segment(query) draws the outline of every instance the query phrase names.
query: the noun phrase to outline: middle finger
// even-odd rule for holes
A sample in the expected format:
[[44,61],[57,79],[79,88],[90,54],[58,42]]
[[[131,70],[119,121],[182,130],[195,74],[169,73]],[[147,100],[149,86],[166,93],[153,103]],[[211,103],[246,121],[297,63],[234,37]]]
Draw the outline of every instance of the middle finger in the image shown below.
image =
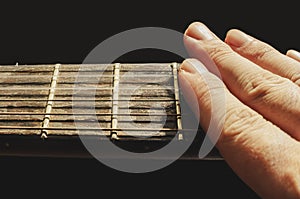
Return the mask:
[[[228,32],[225,41],[232,49],[244,57],[245,57],[258,65],[263,68],[281,76],[289,79],[300,87],[300,64],[297,60],[283,54],[268,44],[252,37],[246,34],[239,30],[233,29]],[[294,50],[289,52],[295,52]]]

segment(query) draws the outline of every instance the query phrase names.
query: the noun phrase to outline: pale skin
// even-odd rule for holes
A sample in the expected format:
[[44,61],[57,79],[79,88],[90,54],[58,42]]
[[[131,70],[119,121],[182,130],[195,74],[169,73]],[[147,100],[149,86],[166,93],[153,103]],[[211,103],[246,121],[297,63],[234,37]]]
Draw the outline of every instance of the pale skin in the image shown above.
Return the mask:
[[[179,82],[185,97],[196,114],[200,113],[206,117],[199,116],[201,126],[206,130],[209,124],[209,118],[224,118],[224,124],[216,145],[224,159],[237,175],[262,198],[286,198],[300,198],[300,53],[295,50],[290,50],[283,54],[271,46],[239,30],[235,29],[228,31],[224,41],[220,39],[205,25],[199,22],[194,22],[185,30],[184,43],[192,59],[187,59],[181,64],[179,72]],[[211,112],[211,99],[224,96],[226,100],[225,115],[220,115]],[[213,90],[207,86],[207,80],[214,84]]]

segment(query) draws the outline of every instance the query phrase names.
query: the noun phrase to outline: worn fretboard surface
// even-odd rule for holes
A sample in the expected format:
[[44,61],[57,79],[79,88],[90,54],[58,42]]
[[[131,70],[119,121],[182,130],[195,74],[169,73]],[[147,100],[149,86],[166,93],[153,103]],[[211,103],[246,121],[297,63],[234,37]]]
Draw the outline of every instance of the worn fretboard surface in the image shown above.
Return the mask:
[[100,139],[104,136],[116,140],[120,140],[142,141],[154,141],[175,139],[184,140],[189,131],[194,129],[183,128],[181,119],[182,115],[180,107],[180,95],[178,87],[177,71],[178,63],[123,64],[115,63],[113,64],[77,64],[29,65],[7,66],[0,66],[0,139],[6,138],[4,144],[6,148],[11,147],[8,140],[11,136],[15,139],[31,137],[37,138],[46,142],[52,138],[69,138],[83,135],[96,137]]

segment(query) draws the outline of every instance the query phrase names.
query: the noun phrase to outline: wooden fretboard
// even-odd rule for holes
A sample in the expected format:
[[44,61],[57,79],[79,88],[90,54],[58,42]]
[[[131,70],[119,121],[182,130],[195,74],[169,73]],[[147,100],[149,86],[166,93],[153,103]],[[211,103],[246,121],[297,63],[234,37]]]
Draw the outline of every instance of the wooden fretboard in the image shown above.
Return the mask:
[[[130,143],[131,147],[135,145],[143,148],[163,142],[169,142],[172,138],[182,142],[189,137],[187,132],[196,130],[184,126],[181,118],[185,116],[181,111],[181,105],[182,99],[180,93],[177,76],[178,63],[143,63],[125,64],[115,63],[113,64],[69,64],[0,66],[0,154],[39,154],[43,155],[43,150],[48,147],[49,143],[56,143],[56,149],[49,152],[54,155],[60,151],[58,145],[66,150],[75,150],[72,140],[80,135],[90,136],[100,140],[104,136],[121,143]],[[81,152],[76,151],[73,155]]]

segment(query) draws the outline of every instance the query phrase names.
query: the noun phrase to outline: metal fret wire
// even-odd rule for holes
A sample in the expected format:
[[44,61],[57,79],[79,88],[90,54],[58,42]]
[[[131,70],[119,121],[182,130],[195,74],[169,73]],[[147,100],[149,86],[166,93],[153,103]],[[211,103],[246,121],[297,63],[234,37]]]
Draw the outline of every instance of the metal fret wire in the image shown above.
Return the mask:
[[60,64],[56,64],[54,68],[53,76],[51,80],[51,82],[48,99],[46,107],[45,112],[44,118],[42,123],[41,138],[47,138],[47,135],[48,133],[46,129],[49,125],[50,121],[50,114],[52,110],[53,100],[55,96],[55,91],[57,83],[58,73],[59,75],[59,69],[61,65]]

